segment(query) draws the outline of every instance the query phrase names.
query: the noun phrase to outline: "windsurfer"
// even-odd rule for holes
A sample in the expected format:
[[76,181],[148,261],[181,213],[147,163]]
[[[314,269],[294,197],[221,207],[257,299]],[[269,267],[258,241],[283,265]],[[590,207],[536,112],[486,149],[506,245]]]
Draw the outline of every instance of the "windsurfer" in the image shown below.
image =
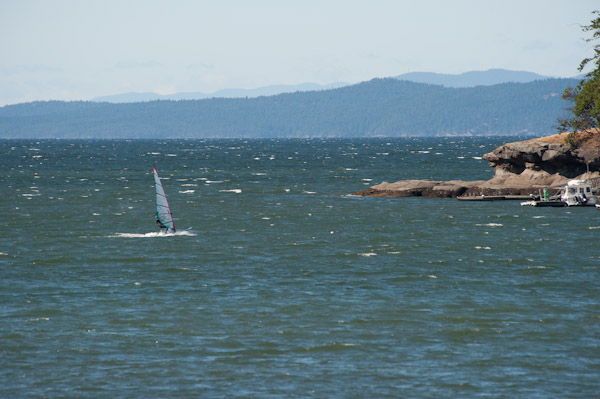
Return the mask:
[[[165,226],[160,220],[157,214],[155,217],[157,226],[159,227],[159,230],[165,229],[165,233],[168,233],[169,231],[169,227]],[[173,234],[174,233],[176,232],[176,231],[174,227],[172,229]]]
[[160,230],[165,229],[165,234],[170,232],[175,233],[175,229],[172,216],[167,200],[166,196],[156,169],[154,167],[153,172],[155,182],[156,202],[156,223]]
[[156,224],[157,224],[160,230],[165,229],[165,233],[168,232],[168,227],[163,224],[159,219],[158,216],[155,216],[156,220]]

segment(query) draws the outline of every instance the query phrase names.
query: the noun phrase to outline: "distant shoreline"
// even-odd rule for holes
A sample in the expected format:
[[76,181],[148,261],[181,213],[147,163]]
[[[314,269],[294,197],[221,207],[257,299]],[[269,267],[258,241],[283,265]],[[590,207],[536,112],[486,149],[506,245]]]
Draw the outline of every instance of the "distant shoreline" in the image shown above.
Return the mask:
[[79,101],[75,102],[47,101],[20,104],[0,107],[0,138],[64,139],[166,139],[171,138],[192,139],[215,138],[308,138],[407,137],[512,136],[541,135],[553,128],[554,121],[564,113],[565,103],[559,95],[568,87],[576,85],[579,81],[574,79],[551,79],[522,83],[505,83],[497,85],[462,88],[452,88],[389,78],[379,79],[329,90],[298,92],[252,98],[217,98],[201,100],[157,101],[117,104]]

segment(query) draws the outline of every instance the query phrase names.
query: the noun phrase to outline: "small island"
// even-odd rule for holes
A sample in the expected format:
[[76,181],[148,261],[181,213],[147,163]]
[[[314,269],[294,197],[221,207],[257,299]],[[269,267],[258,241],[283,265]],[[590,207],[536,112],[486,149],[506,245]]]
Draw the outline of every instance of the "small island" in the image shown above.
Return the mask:
[[448,181],[418,180],[404,180],[391,183],[383,182],[353,195],[361,196],[384,197],[405,197],[416,196],[436,198],[475,198],[484,196],[489,197],[520,198],[524,196],[537,195],[543,188],[561,186],[574,179],[590,180],[600,178],[600,129],[590,129],[583,131],[557,134],[518,142],[508,143],[483,156],[495,170],[495,175],[491,180],[471,181],[454,180]]

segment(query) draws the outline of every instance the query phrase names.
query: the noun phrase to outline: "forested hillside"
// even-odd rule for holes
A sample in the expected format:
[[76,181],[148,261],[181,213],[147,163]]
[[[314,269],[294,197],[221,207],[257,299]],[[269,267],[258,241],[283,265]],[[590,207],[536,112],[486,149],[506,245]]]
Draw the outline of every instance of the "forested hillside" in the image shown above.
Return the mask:
[[557,117],[564,115],[567,104],[560,97],[566,87],[576,85],[579,81],[572,79],[552,79],[523,83],[509,83],[469,88],[447,88],[441,86],[388,79],[375,79],[359,84],[326,91],[302,92],[246,99],[218,99],[175,101],[160,101],[120,104],[85,102],[37,102],[0,107],[0,138],[140,138],[269,137],[335,137],[410,136],[547,134],[554,129]]

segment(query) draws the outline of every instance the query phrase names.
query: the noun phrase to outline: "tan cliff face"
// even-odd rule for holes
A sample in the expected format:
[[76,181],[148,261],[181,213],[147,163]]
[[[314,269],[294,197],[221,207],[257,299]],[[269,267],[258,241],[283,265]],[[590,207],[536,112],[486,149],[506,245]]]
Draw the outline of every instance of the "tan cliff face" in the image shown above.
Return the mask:
[[508,143],[483,156],[495,170],[495,177],[489,181],[487,185],[505,185],[517,187],[532,186],[536,187],[562,184],[571,179],[580,178],[592,178],[600,176],[599,172],[600,164],[600,129],[583,132],[578,132],[573,136],[575,147],[568,144],[569,133],[565,133],[518,142]]

